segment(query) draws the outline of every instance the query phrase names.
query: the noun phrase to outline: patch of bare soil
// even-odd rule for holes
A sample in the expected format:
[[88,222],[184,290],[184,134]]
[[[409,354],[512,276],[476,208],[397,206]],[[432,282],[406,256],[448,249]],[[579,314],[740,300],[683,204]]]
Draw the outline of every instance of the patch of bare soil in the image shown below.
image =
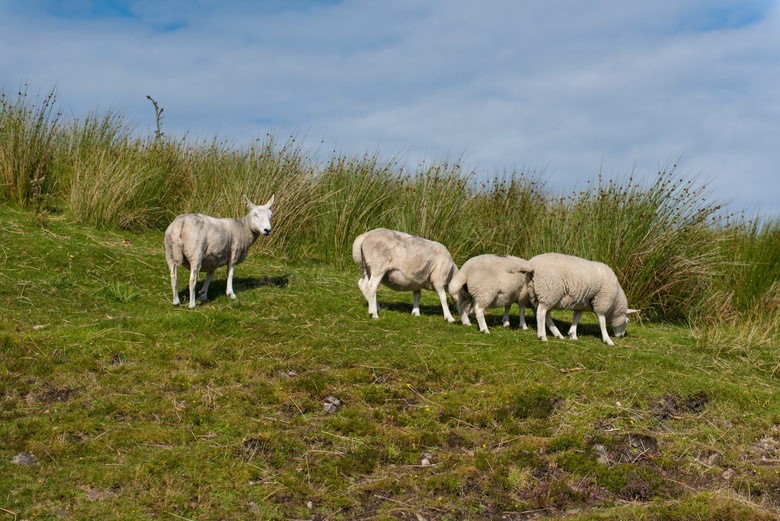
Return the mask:
[[651,410],[652,415],[659,421],[674,418],[680,417],[685,414],[697,414],[701,412],[709,401],[709,397],[706,392],[702,390],[683,398],[678,393],[667,393],[657,398]]

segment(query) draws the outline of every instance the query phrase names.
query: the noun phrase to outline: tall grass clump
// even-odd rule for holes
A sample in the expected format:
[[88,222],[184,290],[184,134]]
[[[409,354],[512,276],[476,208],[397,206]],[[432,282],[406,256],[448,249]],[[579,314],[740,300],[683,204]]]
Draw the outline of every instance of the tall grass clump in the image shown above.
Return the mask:
[[28,93],[28,86],[24,85],[13,95],[0,90],[0,199],[7,200],[22,205],[28,205],[42,193],[49,193],[53,179],[54,160],[60,126],[59,121],[61,114],[55,111],[56,95],[53,90],[45,97],[32,100]]
[[538,218],[528,245],[533,252],[558,251],[606,263],[616,272],[632,307],[643,308],[645,316],[676,320],[682,319],[701,303],[715,274],[716,252],[712,245],[711,227],[721,206],[707,200],[707,184],[697,185],[695,178],[676,174],[673,167],[661,171],[652,183],[636,182],[633,178],[605,180],[600,177],[579,192],[551,198],[546,208],[546,213]]
[[470,181],[474,172],[464,172],[461,160],[444,159],[430,162],[422,161],[415,172],[399,172],[389,203],[394,211],[385,214],[380,224],[386,227],[403,231],[445,244],[454,258],[465,260],[471,253],[469,246],[480,232],[477,224],[466,219],[466,209],[473,192]]
[[[205,202],[206,207],[214,207],[215,214],[242,217],[247,213],[242,194],[248,197],[257,204],[263,204],[275,194],[273,225],[274,231],[270,237],[262,242],[260,248],[270,250],[276,257],[291,258],[302,258],[308,256],[316,245],[314,241],[316,226],[320,212],[313,171],[315,167],[313,159],[304,151],[295,135],[282,140],[269,133],[264,138],[256,140],[246,148],[225,147],[199,168],[198,192],[201,196],[197,203]],[[207,191],[203,189],[211,183],[217,183]],[[207,194],[212,194],[211,200]]]
[[337,155],[325,163],[321,172],[315,179],[315,183],[319,213],[317,233],[320,254],[337,266],[343,267],[352,263],[351,253],[353,239],[361,233],[382,225],[386,220],[386,214],[395,210],[391,200],[399,185],[396,161],[382,161],[377,154],[366,153],[362,155]]
[[162,206],[162,201],[168,192],[165,178],[155,164],[144,160],[143,155],[137,153],[137,148],[132,146],[119,149],[97,149],[75,159],[71,181],[70,200],[71,215],[74,219],[95,227],[113,226],[127,230],[137,230],[158,228],[164,220],[165,212]]
[[750,346],[777,346],[780,341],[780,218],[757,215],[751,219],[743,217],[730,219],[726,225],[715,231],[717,235],[721,261],[718,267],[718,275],[706,306],[696,318],[698,338],[700,346],[731,350],[742,350]]
[[476,233],[474,240],[469,247],[470,257],[484,252],[525,256],[529,258],[537,253],[534,246],[536,242],[537,224],[548,211],[550,192],[539,173],[514,172],[510,174],[505,173],[474,185],[467,209],[463,218]]

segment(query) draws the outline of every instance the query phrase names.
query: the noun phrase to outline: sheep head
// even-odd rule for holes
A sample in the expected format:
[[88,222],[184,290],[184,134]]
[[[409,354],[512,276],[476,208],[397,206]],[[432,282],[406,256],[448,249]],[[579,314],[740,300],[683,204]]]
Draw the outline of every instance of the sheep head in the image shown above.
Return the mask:
[[274,200],[273,194],[269,201],[264,205],[254,205],[245,195],[244,197],[249,213],[250,228],[255,233],[268,236],[272,230],[270,220],[272,216],[272,212],[270,208]]

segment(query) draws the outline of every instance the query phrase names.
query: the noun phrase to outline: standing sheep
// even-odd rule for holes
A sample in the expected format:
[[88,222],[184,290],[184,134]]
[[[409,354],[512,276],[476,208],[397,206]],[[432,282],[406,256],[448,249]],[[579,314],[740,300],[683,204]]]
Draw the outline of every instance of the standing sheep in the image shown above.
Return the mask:
[[226,293],[232,300],[236,298],[232,285],[234,266],[244,261],[250,247],[260,235],[267,235],[271,233],[270,221],[272,214],[270,208],[274,200],[274,195],[265,205],[257,206],[244,196],[249,212],[243,219],[217,218],[202,214],[183,214],[176,217],[166,230],[164,238],[167,262],[170,270],[174,306],[180,305],[177,287],[177,266],[184,266],[190,269],[189,287],[190,293],[189,308],[196,308],[195,289],[198,273],[202,270],[206,271],[205,281],[198,295],[201,300],[207,300],[207,291],[216,269],[227,264],[227,282]]
[[592,311],[598,319],[603,341],[609,345],[614,345],[607,332],[606,323],[613,327],[615,337],[624,336],[629,314],[637,310],[627,309],[627,299],[612,269],[603,263],[590,261],[578,257],[556,253],[547,253],[533,257],[529,261],[516,264],[513,269],[526,273],[526,283],[532,302],[537,305],[536,317],[538,338],[543,341],[547,341],[545,323],[555,337],[563,338],[547,311],[554,309],[574,309],[572,323],[568,333],[571,339],[577,339],[577,326],[583,311]]
[[450,295],[460,295],[457,303],[462,323],[470,326],[468,315],[473,306],[480,332],[489,333],[484,316],[484,309],[489,308],[504,307],[503,324],[506,328],[510,325],[509,318],[510,309],[515,302],[519,305],[520,311],[519,327],[527,329],[525,318],[525,307],[530,301],[524,273],[516,271],[511,272],[506,269],[518,262],[526,262],[518,257],[503,255],[487,254],[474,257],[466,261],[450,283],[449,288]]
[[376,295],[380,283],[396,291],[412,291],[414,296],[413,315],[420,316],[419,303],[422,289],[434,290],[438,293],[442,306],[444,317],[448,322],[454,322],[448,306],[446,291],[447,286],[458,269],[446,247],[441,244],[406,233],[387,229],[379,228],[358,236],[353,243],[353,261],[361,266],[361,278],[358,285],[368,302],[368,313],[373,318],[378,318],[378,309]]

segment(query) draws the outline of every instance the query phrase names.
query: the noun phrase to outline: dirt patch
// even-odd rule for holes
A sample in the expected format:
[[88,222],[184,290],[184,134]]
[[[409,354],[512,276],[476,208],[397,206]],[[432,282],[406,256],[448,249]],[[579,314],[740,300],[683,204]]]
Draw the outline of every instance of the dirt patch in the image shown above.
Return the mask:
[[273,446],[270,440],[266,438],[258,436],[259,437],[252,437],[245,440],[243,442],[238,455],[243,462],[249,462],[259,454],[270,454],[273,450]]
[[76,390],[68,387],[60,388],[56,388],[50,384],[44,383],[39,390],[28,392],[24,399],[28,405],[33,405],[37,403],[48,404],[58,402],[69,402],[77,392]]
[[655,399],[651,411],[652,415],[659,421],[682,416],[685,414],[696,414],[701,413],[710,399],[706,392],[702,390],[683,398],[678,393],[667,393]]

